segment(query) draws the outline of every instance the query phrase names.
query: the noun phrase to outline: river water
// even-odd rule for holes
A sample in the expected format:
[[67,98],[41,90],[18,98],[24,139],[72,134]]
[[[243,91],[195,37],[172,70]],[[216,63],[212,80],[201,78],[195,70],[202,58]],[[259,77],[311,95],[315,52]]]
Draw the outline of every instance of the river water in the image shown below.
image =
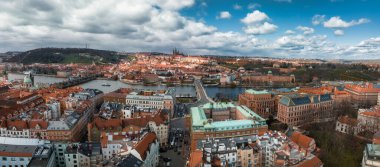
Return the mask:
[[[136,85],[132,85],[124,83],[119,81],[105,80],[94,80],[89,82],[78,85],[85,89],[90,88],[98,89],[106,93],[114,91],[120,88],[128,88],[141,89],[158,90],[167,89],[167,86],[163,85],[152,86]],[[212,86],[205,86],[206,93],[210,98],[214,98],[219,95],[220,96],[226,97],[230,99],[237,100],[238,95],[246,89],[238,87],[232,88],[224,88]],[[34,76],[35,83],[46,83],[50,84],[67,80],[66,78],[60,78],[45,76]],[[179,95],[185,95],[190,94],[188,95],[196,96],[196,91],[194,86],[175,86],[176,94]],[[24,75],[20,74],[10,73],[8,75],[8,80],[12,81],[15,80],[23,80]],[[107,83],[112,86],[102,86],[103,83]]]

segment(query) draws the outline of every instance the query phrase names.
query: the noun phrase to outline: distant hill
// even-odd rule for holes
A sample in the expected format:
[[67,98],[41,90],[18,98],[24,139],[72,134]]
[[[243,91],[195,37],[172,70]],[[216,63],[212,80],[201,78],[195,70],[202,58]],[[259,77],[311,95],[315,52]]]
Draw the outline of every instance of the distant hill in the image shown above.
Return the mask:
[[12,57],[6,60],[8,62],[15,62],[27,64],[38,63],[80,63],[89,64],[93,62],[106,63],[115,63],[119,62],[123,58],[127,58],[127,55],[122,55],[116,54],[118,53],[114,51],[100,50],[93,49],[77,48],[40,48],[38,49],[30,50],[19,54]]

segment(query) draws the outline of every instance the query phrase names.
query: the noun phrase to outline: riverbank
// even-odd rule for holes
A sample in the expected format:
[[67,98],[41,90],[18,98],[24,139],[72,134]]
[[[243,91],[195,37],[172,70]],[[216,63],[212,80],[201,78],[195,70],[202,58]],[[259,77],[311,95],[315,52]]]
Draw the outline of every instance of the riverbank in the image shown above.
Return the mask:
[[[62,78],[67,78],[65,77],[59,77],[56,75],[42,74],[32,74],[35,76],[42,76],[47,77]],[[8,75],[11,74],[22,75],[26,75],[24,73],[18,72],[9,72]]]

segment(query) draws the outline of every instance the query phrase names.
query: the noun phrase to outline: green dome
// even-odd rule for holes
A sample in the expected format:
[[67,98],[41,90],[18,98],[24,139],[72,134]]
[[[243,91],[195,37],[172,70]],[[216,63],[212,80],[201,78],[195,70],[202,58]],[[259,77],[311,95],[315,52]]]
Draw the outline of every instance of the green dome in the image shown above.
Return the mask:
[[268,71],[268,74],[272,74],[272,71]]

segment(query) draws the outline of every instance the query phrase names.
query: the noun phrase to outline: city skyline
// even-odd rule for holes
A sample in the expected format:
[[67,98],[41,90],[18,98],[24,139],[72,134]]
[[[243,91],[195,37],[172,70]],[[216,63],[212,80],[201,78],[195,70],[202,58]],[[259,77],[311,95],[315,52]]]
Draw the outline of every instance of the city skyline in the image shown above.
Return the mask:
[[214,55],[297,58],[348,59],[379,59],[380,43],[379,24],[377,19],[380,14],[376,8],[380,3],[373,0],[335,0],[313,1],[287,0],[273,0],[239,1],[184,0],[179,2],[174,0],[138,1],[131,0],[125,1],[32,1],[24,1],[0,2],[0,19],[3,23],[0,27],[0,52],[13,51],[23,51],[43,47],[79,47],[90,46],[91,48],[131,52],[148,51],[169,52],[175,47],[187,54],[196,55]]

